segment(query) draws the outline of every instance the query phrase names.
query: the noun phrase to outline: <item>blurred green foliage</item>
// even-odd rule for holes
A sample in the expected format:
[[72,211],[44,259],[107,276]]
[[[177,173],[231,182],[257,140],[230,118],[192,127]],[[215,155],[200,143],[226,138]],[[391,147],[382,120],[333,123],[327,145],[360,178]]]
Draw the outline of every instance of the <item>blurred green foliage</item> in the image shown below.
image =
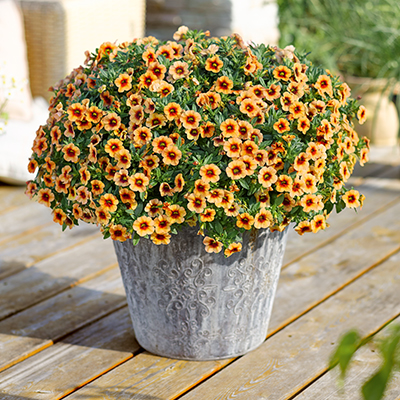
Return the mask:
[[[378,349],[381,359],[381,365],[367,381],[362,385],[362,395],[365,400],[379,400],[383,398],[385,390],[394,370],[400,370],[400,325],[391,325],[388,333],[380,340],[372,339],[377,342]],[[337,347],[331,357],[329,367],[333,368],[338,364],[341,372],[340,376],[342,385],[352,359],[358,349],[368,343],[371,339],[362,340],[360,335],[356,330],[352,330],[343,335]]]
[[279,27],[281,34],[279,45],[283,47],[293,44],[299,52],[310,52],[309,57],[314,63],[322,65],[335,73],[339,72],[348,75],[377,78],[393,78],[400,82],[400,0],[277,0],[279,7]]

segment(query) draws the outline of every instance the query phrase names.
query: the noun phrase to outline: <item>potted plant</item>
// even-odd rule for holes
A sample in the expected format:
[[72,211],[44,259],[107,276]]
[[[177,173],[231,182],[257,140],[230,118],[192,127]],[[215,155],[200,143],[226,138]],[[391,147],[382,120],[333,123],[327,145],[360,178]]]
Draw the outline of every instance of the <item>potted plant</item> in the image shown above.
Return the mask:
[[28,169],[37,175],[27,186],[27,194],[53,210],[54,220],[65,229],[82,221],[98,224],[105,238],[113,239],[124,282],[136,336],[142,347],[158,354],[187,359],[214,359],[242,354],[261,344],[265,337],[283,254],[288,225],[292,223],[299,234],[325,229],[330,212],[362,206],[363,196],[344,187],[358,158],[363,165],[368,159],[368,140],[359,138],[353,127],[354,118],[365,121],[365,108],[349,97],[348,86],[324,70],[311,65],[307,59],[290,51],[263,45],[245,45],[238,35],[216,38],[182,27],[174,34],[174,41],[160,42],[152,36],[121,44],[105,43],[92,54],[87,55],[86,63],[54,87],[47,124],[38,128]]
[[372,0],[367,2],[360,0],[344,0],[339,2],[332,0],[319,0],[308,2],[293,0],[279,0],[280,32],[281,32],[280,45],[293,44],[296,48],[310,51],[310,60],[342,75],[351,88],[353,97],[359,96],[370,113],[367,124],[356,127],[360,134],[367,135],[373,144],[380,146],[395,146],[398,142],[399,122],[395,104],[392,100],[399,93],[398,84],[400,80],[400,64],[396,56],[400,50],[399,3],[395,0]]

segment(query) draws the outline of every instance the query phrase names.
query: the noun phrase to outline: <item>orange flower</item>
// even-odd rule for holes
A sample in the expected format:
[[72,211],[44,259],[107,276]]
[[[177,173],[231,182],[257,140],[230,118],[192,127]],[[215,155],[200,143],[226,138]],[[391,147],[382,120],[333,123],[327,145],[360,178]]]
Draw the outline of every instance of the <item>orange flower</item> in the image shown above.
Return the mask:
[[206,138],[207,137],[209,138],[213,136],[215,131],[215,125],[210,122],[208,122],[204,125],[200,126],[200,134],[202,138]]
[[250,214],[246,213],[241,213],[243,214],[240,214],[236,217],[237,219],[236,225],[240,228],[243,228],[247,230],[250,230],[255,220]]
[[62,152],[64,153],[64,159],[68,162],[78,163],[80,152],[79,148],[72,143],[70,143],[68,144],[62,148]]
[[295,170],[300,173],[305,173],[309,172],[310,168],[309,161],[309,157],[307,153],[303,152],[301,152],[295,159],[293,165],[294,170]]
[[152,140],[153,151],[156,153],[160,153],[161,154],[169,145],[173,144],[173,143],[172,139],[166,136],[160,136]]
[[76,203],[74,204],[73,205],[73,209],[72,211],[74,216],[77,220],[82,218],[83,214],[82,208]]
[[270,206],[270,198],[268,190],[263,189],[255,193],[256,200],[257,200],[260,205],[261,208],[265,208],[269,206]]
[[150,237],[153,243],[157,245],[164,244],[166,245],[170,243],[170,241],[171,235],[168,233],[163,233],[153,232]]
[[204,197],[202,196],[196,195],[193,193],[186,197],[188,201],[187,208],[191,211],[195,212],[199,214],[203,212],[205,207],[206,207],[206,202]]
[[151,63],[157,60],[156,59],[156,58],[154,49],[152,47],[148,47],[146,51],[142,54],[142,58],[144,62],[145,61],[147,66]]
[[216,212],[214,209],[206,208],[200,215],[200,220],[203,222],[212,222],[214,219]]
[[143,146],[150,142],[152,138],[152,133],[150,129],[146,127],[142,126],[133,131],[133,139],[136,145]]
[[153,220],[154,222],[155,228],[155,232],[162,234],[163,233],[169,233],[171,224],[167,216],[163,215],[161,215],[159,216]]
[[291,70],[287,67],[282,65],[277,67],[273,70],[273,75],[275,79],[286,81],[288,81],[290,78],[292,74]]
[[214,164],[209,164],[202,166],[200,169],[200,174],[204,182],[210,182],[214,183],[218,182],[221,171],[219,167]]
[[110,91],[103,91],[105,92],[101,93],[100,97],[106,107],[111,107],[112,104],[114,99],[114,96],[111,96],[109,92]]
[[190,140],[197,140],[201,132],[201,128],[199,126],[198,128],[194,128],[188,129],[186,130],[187,138]]
[[124,149],[123,144],[119,139],[109,139],[106,144],[104,149],[110,156],[115,157],[116,154],[120,151]]
[[155,155],[152,155],[144,157],[141,161],[140,160],[139,166],[143,168],[147,169],[150,171],[158,167],[159,163],[159,158]]
[[249,92],[253,94],[257,97],[261,99],[262,99],[265,97],[265,93],[266,89],[261,85],[254,85],[256,86],[252,86],[249,90]]
[[297,129],[304,134],[310,129],[310,122],[307,117],[300,117],[298,120]]
[[317,81],[314,85],[318,92],[322,97],[325,97],[325,93],[329,93],[327,94],[331,97],[333,97],[333,93],[331,80],[329,76],[327,75],[320,75],[317,80]]
[[362,104],[357,111],[357,116],[359,124],[363,124],[366,120],[367,118],[366,109]]
[[172,102],[171,102],[164,107],[164,112],[168,120],[173,120],[179,117],[182,111],[181,107],[178,103]]
[[273,221],[273,217],[271,212],[269,210],[261,209],[256,215],[254,224],[255,228],[259,229],[263,228],[267,228],[271,225]]
[[295,178],[291,187],[291,189],[289,193],[291,197],[300,196],[304,193],[304,183],[302,179],[296,178]]
[[324,205],[322,201],[322,195],[309,194],[305,194],[302,198],[301,197],[300,204],[303,208],[304,212],[308,213],[312,211],[317,211],[315,212],[321,211],[324,207]]
[[126,228],[119,224],[115,225],[112,225],[109,230],[110,235],[112,240],[116,240],[122,242],[126,241],[129,237],[130,239],[130,234],[128,233]]
[[171,224],[176,223],[180,224],[184,222],[184,217],[186,214],[186,212],[184,208],[178,205],[170,205],[165,211],[169,221]]
[[122,202],[123,203],[125,204],[130,203],[131,205],[136,207],[135,193],[132,191],[126,188],[123,188],[119,190],[119,195]]
[[293,181],[291,177],[287,175],[280,175],[276,182],[276,190],[280,192],[284,192],[285,191],[289,192],[291,189],[291,188]]
[[268,154],[266,150],[260,149],[253,154],[254,160],[259,164],[257,165],[264,166],[266,163]]
[[248,115],[251,118],[257,117],[256,116],[260,110],[256,103],[253,99],[247,98],[242,101],[240,105],[240,111],[244,114]]
[[147,204],[144,210],[146,212],[147,212],[149,216],[153,218],[157,216],[162,214],[163,212],[162,208],[163,204],[160,200],[156,199],[151,199]]
[[302,221],[295,227],[295,231],[300,235],[302,235],[307,232],[312,232],[312,230],[311,225],[309,221]]
[[103,116],[102,122],[104,126],[104,129],[108,131],[114,131],[118,129],[121,125],[121,118],[114,112],[110,112],[112,113],[108,113],[104,118]]
[[88,203],[89,200],[91,200],[91,194],[86,186],[80,186],[76,191],[76,201],[84,205]]
[[175,186],[173,190],[175,191],[173,192],[181,192],[183,189],[185,182],[183,177],[181,173],[175,177],[174,182]]
[[209,194],[210,184],[200,179],[199,179],[195,181],[194,194],[198,196],[206,196]]
[[238,123],[239,137],[241,140],[245,140],[249,139],[251,134],[253,130],[253,127],[249,122],[245,121],[239,121]]
[[170,145],[166,147],[162,153],[163,159],[163,161],[165,165],[174,165],[174,166],[178,165],[179,161],[180,160],[182,156],[182,152],[178,149],[178,147],[173,144],[170,144]]
[[174,91],[174,86],[164,81],[162,81],[159,86],[157,91],[160,95],[161,98],[163,98],[167,96]]
[[323,230],[327,228],[325,217],[322,215],[316,215],[311,222],[311,229],[313,233],[316,233],[322,229]]
[[342,197],[342,199],[345,203],[347,208],[355,208],[360,207],[361,203],[360,202],[360,195],[358,191],[356,190],[348,190]]
[[261,185],[265,188],[268,188],[277,181],[278,177],[276,173],[276,169],[271,166],[267,167],[262,167],[258,174],[258,180]]
[[160,127],[164,126],[166,122],[166,118],[161,114],[157,113],[152,113],[146,120],[146,126],[150,128],[159,127]]
[[159,47],[156,53],[156,56],[162,55],[166,58],[170,60],[172,60],[174,57],[174,51],[170,45],[168,44],[166,44]]
[[271,84],[270,87],[265,90],[265,98],[271,102],[280,97],[280,94],[281,88],[279,85]]
[[60,224],[61,225],[63,225],[67,218],[67,216],[63,210],[59,208],[57,208],[53,210],[53,221]]
[[173,195],[175,192],[173,188],[167,182],[163,182],[162,184],[161,182],[159,189],[161,196],[173,196]]
[[245,165],[245,169],[246,175],[250,176],[251,175],[253,174],[257,166],[257,163],[253,157],[246,155],[239,160],[242,161]]
[[297,119],[301,117],[304,117],[306,113],[306,109],[304,104],[303,103],[299,101],[295,101],[294,104],[293,102],[289,108],[289,111],[294,119]]
[[205,248],[206,252],[211,253],[218,253],[222,250],[223,244],[219,241],[214,239],[207,236],[207,237],[204,238],[203,243],[205,246]]
[[363,148],[360,152],[360,165],[363,166],[364,166],[367,161],[368,163],[369,157],[368,158],[369,151],[367,148]]
[[50,206],[54,199],[54,195],[51,190],[46,188],[47,189],[40,189],[38,193],[38,203],[43,204],[47,207],[51,207]]
[[140,216],[133,224],[133,228],[138,235],[142,237],[153,233],[155,229],[154,222],[150,217],[144,216]]
[[217,73],[222,69],[223,63],[220,59],[218,55],[214,55],[206,60],[205,69],[208,71],[212,72]]
[[95,106],[91,106],[86,112],[86,116],[87,120],[95,124],[99,123],[103,115],[103,111],[97,107]]
[[215,200],[215,205],[218,207],[222,207],[225,209],[229,208],[233,203],[234,201],[234,195],[230,192],[227,190],[223,190],[223,194]]
[[68,183],[66,183],[59,177],[57,177],[55,181],[55,188],[56,192],[61,193],[69,194],[68,193],[68,189],[70,185],[68,181]]
[[[111,214],[106,210],[101,207],[96,209],[95,214],[97,218],[97,223],[101,224],[106,225],[108,224],[111,217]],[[81,213],[82,215],[82,212]]]
[[115,84],[118,88],[118,92],[121,93],[125,91],[129,91],[132,87],[132,78],[129,74],[125,73],[121,73],[114,81]]
[[157,77],[158,80],[163,80],[165,76],[166,70],[167,70],[165,66],[157,61],[151,63],[148,68],[148,72],[152,73],[153,75]]
[[226,76],[220,76],[215,83],[215,90],[218,92],[226,94],[230,94],[231,90],[233,87],[233,83],[231,79],[230,79]]
[[53,144],[57,144],[62,135],[62,133],[59,127],[58,126],[54,126],[51,130],[50,132],[51,140],[52,138],[51,143]]
[[239,215],[239,210],[240,208],[238,204],[234,203],[229,206],[230,207],[224,208],[225,215],[235,217]]
[[344,181],[346,182],[349,178],[351,174],[351,173],[348,167],[346,162],[341,162],[339,168],[340,166],[340,173],[343,178]]
[[182,113],[180,120],[185,129],[197,128],[198,127],[201,120],[201,116],[198,112],[190,110]]
[[120,169],[120,170],[116,172],[113,178],[114,181],[117,186],[120,186],[125,187],[129,185],[130,185],[129,176],[129,174],[127,170],[125,169]]
[[131,163],[131,156],[130,152],[126,149],[125,148],[119,151],[115,154],[115,158],[118,162],[116,166],[118,168],[122,168],[127,169],[130,167]]
[[130,186],[129,186],[131,190],[141,192],[145,192],[149,183],[149,178],[145,175],[142,173],[135,173],[134,175],[129,177],[129,182]]
[[238,158],[240,155],[242,142],[239,138],[233,137],[224,142],[224,147],[223,147],[229,157],[234,158]]
[[219,105],[221,102],[221,95],[220,97],[219,93],[211,92],[207,92],[206,95],[207,95],[209,104],[212,110],[213,110],[219,107]]
[[144,110],[142,106],[140,105],[134,105],[136,106],[132,106],[129,111],[130,119],[130,123],[135,124],[141,124],[144,118]]
[[115,165],[114,167],[111,163],[107,165],[106,169],[107,175],[106,174],[106,179],[111,180],[113,180],[113,178],[116,173],[118,169]]
[[285,92],[280,98],[280,102],[282,106],[282,110],[287,111],[289,111],[290,107],[296,102],[296,98],[293,94],[289,92]]
[[224,252],[225,256],[229,257],[230,256],[235,253],[240,252],[242,249],[242,244],[240,243],[231,243],[228,247]]
[[69,106],[67,110],[68,117],[69,121],[74,122],[78,121],[84,118],[85,116],[86,107],[83,105],[79,103],[74,103]]
[[283,133],[287,131],[290,131],[290,125],[288,121],[284,118],[280,118],[273,126],[273,127],[277,132],[282,134]]
[[141,85],[147,87],[145,88],[149,88],[152,83],[156,80],[158,79],[156,75],[150,71],[147,71],[147,72],[143,74],[139,77],[139,81]]
[[239,135],[239,128],[238,124],[235,120],[231,119],[227,119],[220,124],[220,129],[224,137],[238,137]]
[[241,154],[243,156],[247,155],[248,156],[253,156],[254,153],[258,151],[258,147],[257,144],[250,140],[246,140],[242,145]]
[[115,212],[117,210],[117,206],[119,202],[117,198],[112,194],[111,193],[107,193],[101,197],[99,201],[101,207],[107,211],[111,212]]
[[171,65],[169,69],[169,73],[174,80],[176,80],[187,77],[189,73],[189,66],[186,62],[176,61]]

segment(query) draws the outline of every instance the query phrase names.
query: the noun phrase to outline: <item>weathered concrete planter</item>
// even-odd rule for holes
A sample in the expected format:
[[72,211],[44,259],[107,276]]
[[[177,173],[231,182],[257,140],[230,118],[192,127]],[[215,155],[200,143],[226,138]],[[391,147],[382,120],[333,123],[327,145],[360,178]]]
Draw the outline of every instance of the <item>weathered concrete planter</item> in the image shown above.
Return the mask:
[[130,312],[136,337],[141,346],[152,353],[173,358],[196,360],[208,360],[233,357],[243,354],[259,346],[265,339],[282,262],[288,231],[272,233],[268,230],[254,231],[244,237],[242,251],[226,259],[222,253],[210,254],[205,251],[201,236],[197,236],[197,228],[186,228],[177,235],[172,235],[171,244],[158,246],[146,239],[141,239],[137,246],[133,246],[132,241],[114,242],[115,248],[125,287]]

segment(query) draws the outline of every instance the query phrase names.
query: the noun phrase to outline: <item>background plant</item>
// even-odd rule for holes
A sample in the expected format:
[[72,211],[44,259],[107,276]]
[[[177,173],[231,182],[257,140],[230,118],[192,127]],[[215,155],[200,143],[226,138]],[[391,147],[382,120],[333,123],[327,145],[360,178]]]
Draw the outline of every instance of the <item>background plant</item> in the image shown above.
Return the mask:
[[309,57],[314,63],[323,65],[335,72],[362,77],[389,78],[400,81],[400,62],[397,56],[400,51],[400,3],[396,0],[278,0],[279,10],[280,47],[292,44],[300,51],[309,52]]
[[340,341],[331,358],[329,367],[333,368],[338,365],[340,369],[340,385],[342,386],[352,360],[357,350],[364,346],[372,340],[376,343],[381,359],[381,364],[377,371],[364,383],[361,389],[364,400],[379,400],[383,398],[385,393],[386,388],[394,371],[400,370],[400,325],[392,325],[389,333],[379,340],[372,338],[362,339],[358,331],[352,330],[344,334]]

